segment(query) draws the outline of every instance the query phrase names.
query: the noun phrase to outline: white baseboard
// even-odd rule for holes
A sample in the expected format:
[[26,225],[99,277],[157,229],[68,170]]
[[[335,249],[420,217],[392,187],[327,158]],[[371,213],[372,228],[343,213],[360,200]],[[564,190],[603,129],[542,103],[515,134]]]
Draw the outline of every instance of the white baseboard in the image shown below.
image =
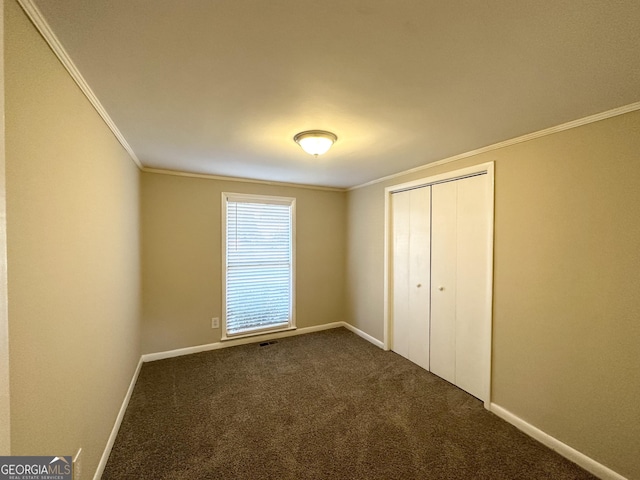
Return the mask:
[[207,344],[161,352],[146,354],[142,355],[142,361],[146,363],[158,360],[170,358],[213,350],[241,345],[253,343],[257,343],[275,339],[305,334],[345,326],[344,322],[335,322],[321,325],[296,329],[249,337],[240,338]]
[[294,330],[290,330],[255,336],[235,339],[172,350],[141,355],[143,363],[197,353],[253,343],[257,343],[270,340],[311,333],[335,328],[344,327],[366,340],[382,349],[384,347],[382,342],[350,324],[341,321],[315,326],[302,328]]
[[596,461],[557,439],[551,436],[500,406],[492,402],[489,409],[498,416],[516,427],[523,432],[591,473],[601,479],[606,480],[628,480],[614,471]]
[[105,468],[122,422],[131,397],[141,369],[143,361],[141,356],[139,360],[128,389],[126,393],[116,419],[110,435],[101,458],[93,478],[95,480],[100,480]]
[[343,326],[357,335],[373,344],[374,345],[382,349],[384,348],[383,342],[375,338],[363,331],[352,325],[345,322],[340,322]]

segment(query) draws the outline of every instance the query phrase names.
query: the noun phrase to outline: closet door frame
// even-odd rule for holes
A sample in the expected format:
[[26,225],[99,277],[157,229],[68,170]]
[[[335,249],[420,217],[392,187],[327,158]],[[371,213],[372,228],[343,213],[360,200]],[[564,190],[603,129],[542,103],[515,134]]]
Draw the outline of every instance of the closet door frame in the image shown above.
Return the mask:
[[490,193],[488,197],[486,207],[489,213],[491,227],[489,233],[486,270],[487,278],[487,291],[486,291],[488,310],[485,317],[489,345],[484,346],[488,356],[486,363],[485,382],[486,388],[484,406],[489,410],[491,401],[491,378],[492,336],[493,274],[494,210],[494,161],[431,176],[385,188],[384,241],[384,333],[383,346],[384,350],[391,350],[391,334],[393,327],[393,306],[391,302],[393,295],[390,279],[393,274],[393,257],[392,253],[393,237],[391,218],[391,195],[394,193],[477,175],[487,175],[487,180],[490,184]]

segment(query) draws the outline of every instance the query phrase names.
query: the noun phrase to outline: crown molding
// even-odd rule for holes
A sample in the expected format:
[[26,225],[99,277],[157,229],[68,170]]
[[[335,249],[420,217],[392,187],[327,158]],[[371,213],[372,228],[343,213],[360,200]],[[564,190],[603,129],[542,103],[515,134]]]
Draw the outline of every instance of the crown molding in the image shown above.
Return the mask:
[[501,142],[477,149],[420,166],[383,177],[355,186],[347,188],[347,191],[351,191],[387,181],[406,175],[418,172],[466,158],[510,146],[578,127],[635,111],[640,110],[640,101],[630,104],[562,124]]
[[257,180],[202,174],[147,168],[143,166],[133,150],[117,127],[93,92],[32,0],[17,0],[24,11],[79,87],[140,170],[147,172],[221,180],[322,190],[343,192],[355,190],[442,165],[466,158],[517,144],[624,114],[640,110],[640,101],[545,129],[460,154],[386,176],[361,184],[347,188],[328,187]]
[[147,173],[151,173],[176,176],[206,179],[211,180],[258,184],[282,187],[299,188],[313,190],[336,192],[347,192],[346,188],[333,187],[304,184],[292,183],[273,181],[224,176],[209,174],[190,173],[190,172],[143,167],[141,170]]
[[78,86],[109,128],[137,166],[141,169],[144,168],[132,148],[128,143],[111,118],[79,71],[39,10],[32,0],[17,0],[21,7],[68,72]]

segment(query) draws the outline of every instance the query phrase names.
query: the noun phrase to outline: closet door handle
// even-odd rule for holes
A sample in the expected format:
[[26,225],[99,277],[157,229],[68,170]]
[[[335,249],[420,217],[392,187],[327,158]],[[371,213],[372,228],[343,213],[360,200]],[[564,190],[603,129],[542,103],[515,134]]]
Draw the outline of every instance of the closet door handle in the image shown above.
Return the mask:
[[444,291],[445,287],[444,289],[444,286],[441,286],[439,287],[438,288],[439,291]]
[[419,288],[423,285],[420,283],[419,283],[417,284],[417,288]]

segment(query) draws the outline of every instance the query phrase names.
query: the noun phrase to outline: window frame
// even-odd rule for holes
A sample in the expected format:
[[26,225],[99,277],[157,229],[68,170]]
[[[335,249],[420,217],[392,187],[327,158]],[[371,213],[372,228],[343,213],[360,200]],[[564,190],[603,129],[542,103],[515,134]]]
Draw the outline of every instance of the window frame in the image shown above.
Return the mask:
[[[222,291],[221,336],[222,341],[292,330],[296,330],[296,209],[296,197],[291,197],[249,194],[242,193],[222,192],[221,211],[221,251],[222,255],[221,262]],[[290,284],[289,321],[286,326],[270,327],[261,328],[235,334],[227,334],[227,273],[228,269],[227,250],[227,226],[228,222],[227,207],[229,202],[262,203],[267,204],[286,205],[290,207],[291,232],[290,257]]]

